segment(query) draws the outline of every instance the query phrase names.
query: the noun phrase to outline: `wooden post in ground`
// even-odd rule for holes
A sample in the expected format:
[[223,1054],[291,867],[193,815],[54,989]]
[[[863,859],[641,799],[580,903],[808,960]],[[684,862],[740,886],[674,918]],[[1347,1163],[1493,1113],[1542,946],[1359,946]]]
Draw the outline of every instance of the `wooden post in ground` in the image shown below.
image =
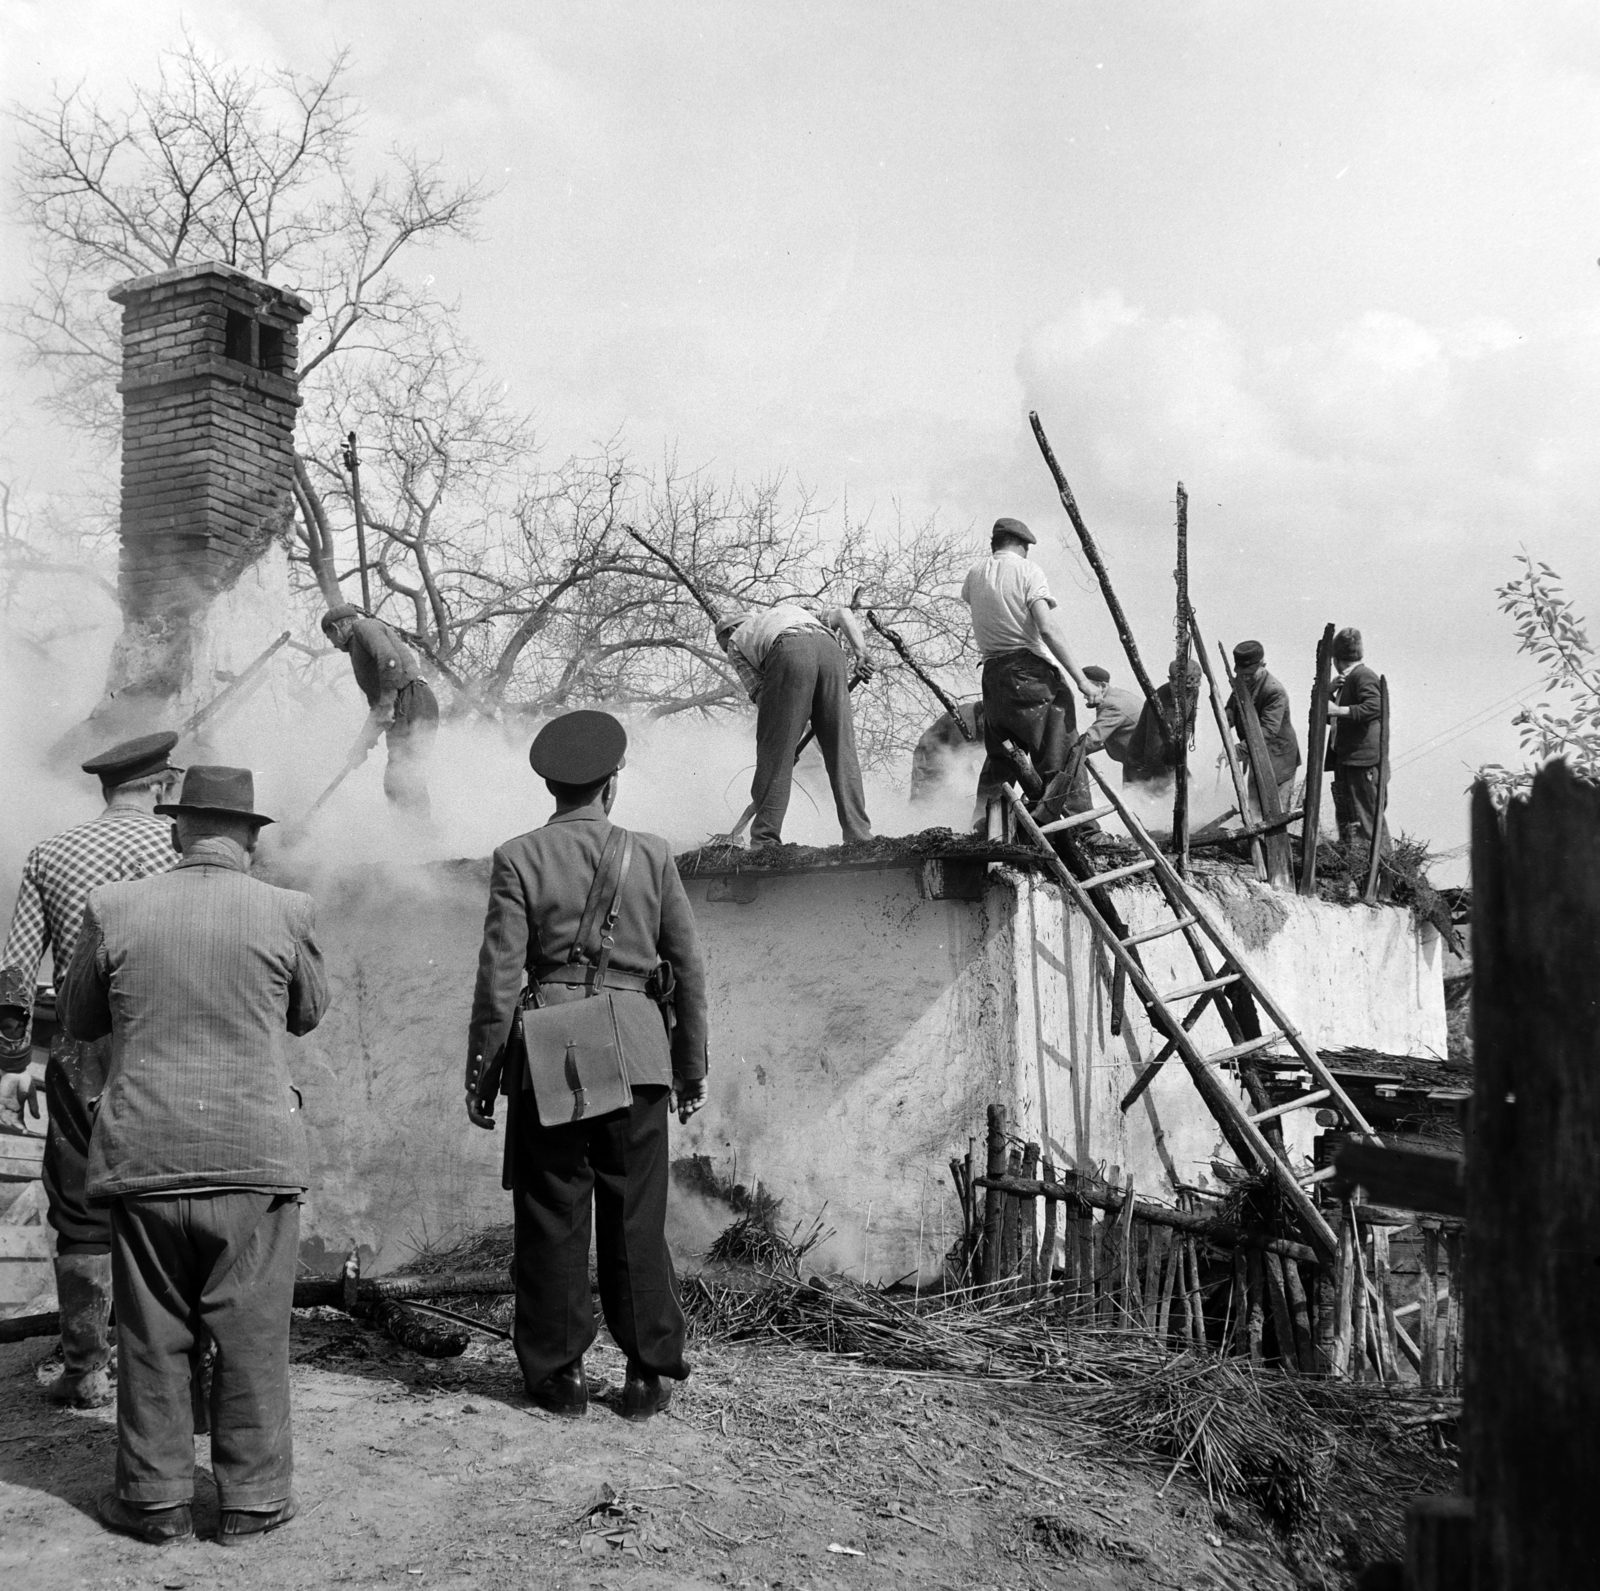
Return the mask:
[[[985,1189],[981,1244],[976,1271],[976,1280],[983,1285],[992,1284],[999,1275],[1002,1211],[1007,1200],[1005,1195],[996,1189]],[[987,1110],[987,1148],[986,1171],[989,1178],[1004,1177],[1007,1166],[1007,1151],[1005,1131],[1005,1108],[1000,1105],[990,1105]]]
[[[1019,1234],[1020,1254],[1019,1277],[1025,1291],[1030,1295],[1037,1291],[1038,1275],[1038,1249],[1037,1198],[1030,1197],[1019,1201]],[[1033,1181],[1038,1175],[1041,1148],[1037,1142],[1029,1142],[1025,1147],[1021,1170],[1022,1177]]]
[[1181,481],[1176,486],[1176,524],[1177,554],[1175,576],[1177,588],[1176,611],[1176,675],[1172,682],[1176,745],[1172,847],[1175,868],[1180,875],[1187,875],[1189,842],[1188,757],[1188,726],[1194,716],[1189,699],[1188,669],[1191,643],[1189,616],[1187,538],[1187,493]]
[[1265,1253],[1263,1259],[1279,1363],[1286,1372],[1296,1372],[1298,1365],[1292,1322],[1283,1273],[1281,1257],[1273,1253]]
[[1600,1516],[1591,1496],[1600,1461],[1600,1114],[1600,791],[1557,763],[1540,770],[1526,801],[1513,801],[1502,825],[1483,783],[1474,788],[1472,853],[1475,1076],[1465,1175],[1470,1252],[1465,1272],[1467,1480],[1474,1511],[1474,1587],[1486,1591],[1593,1584],[1600,1548]]
[[[1047,1296],[1052,1288],[1054,1255],[1057,1241],[1059,1201],[1053,1198],[1046,1198],[1044,1228],[1038,1259],[1039,1292]],[[1043,1178],[1046,1183],[1056,1182],[1056,1171],[1052,1162],[1045,1160],[1042,1167]]]
[[1306,747],[1306,774],[1302,824],[1302,862],[1298,892],[1305,896],[1315,895],[1316,855],[1327,752],[1330,736],[1328,713],[1332,672],[1332,648],[1335,626],[1327,624],[1318,647]]

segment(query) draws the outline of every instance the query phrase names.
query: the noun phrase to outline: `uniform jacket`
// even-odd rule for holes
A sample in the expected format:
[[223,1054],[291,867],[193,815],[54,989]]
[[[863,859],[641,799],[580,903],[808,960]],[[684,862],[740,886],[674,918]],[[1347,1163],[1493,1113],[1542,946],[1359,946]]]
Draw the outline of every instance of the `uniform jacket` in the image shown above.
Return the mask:
[[[1291,719],[1288,692],[1276,678],[1263,669],[1249,688],[1260,725],[1276,783],[1281,785],[1291,778],[1301,764],[1301,751]],[[1236,719],[1234,704],[1231,699],[1227,705],[1227,719],[1243,739],[1243,731]]]
[[269,1189],[305,1189],[309,1183],[307,1145],[296,1092],[291,1083],[286,1034],[302,1035],[316,1026],[327,1005],[327,982],[315,937],[311,897],[253,880],[227,842],[203,840],[169,873],[134,882],[104,884],[93,891],[57,1009],[68,1032],[79,1041],[112,1035],[110,1071],[90,1143],[86,1187],[91,1200],[186,1187],[240,1186]]
[[1352,707],[1351,715],[1337,718],[1334,739],[1327,765],[1329,769],[1375,766],[1380,759],[1381,699],[1378,675],[1363,663],[1357,661],[1344,676],[1337,699],[1337,705]]
[[[468,1037],[469,1053],[493,1064],[509,1038],[519,994],[537,969],[567,962],[611,825],[599,802],[553,816],[545,826],[512,839],[494,852],[486,918]],[[614,1007],[625,1066],[632,1086],[670,1084],[675,1076],[688,1081],[706,1076],[708,1039],[704,965],[692,912],[667,841],[636,830],[634,856],[624,886],[610,966],[616,972],[647,976],[662,958],[671,962],[677,979],[676,1026],[669,1049],[660,1007],[643,991],[615,990]],[[552,1001],[583,995],[557,986],[547,992]]]

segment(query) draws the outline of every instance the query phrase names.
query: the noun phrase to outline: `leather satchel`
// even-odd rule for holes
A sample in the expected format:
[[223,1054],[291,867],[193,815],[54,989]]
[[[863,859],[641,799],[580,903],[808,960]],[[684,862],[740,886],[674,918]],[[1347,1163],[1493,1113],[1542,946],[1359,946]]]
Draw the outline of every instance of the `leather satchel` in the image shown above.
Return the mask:
[[603,850],[575,940],[567,959],[568,963],[589,962],[583,998],[547,1005],[538,979],[531,979],[520,1003],[512,1043],[520,1041],[526,1060],[523,1087],[532,1090],[541,1126],[555,1127],[602,1116],[631,1106],[632,1092],[618,1036],[612,997],[605,984],[624,885],[633,858],[634,840],[630,832],[614,826]]

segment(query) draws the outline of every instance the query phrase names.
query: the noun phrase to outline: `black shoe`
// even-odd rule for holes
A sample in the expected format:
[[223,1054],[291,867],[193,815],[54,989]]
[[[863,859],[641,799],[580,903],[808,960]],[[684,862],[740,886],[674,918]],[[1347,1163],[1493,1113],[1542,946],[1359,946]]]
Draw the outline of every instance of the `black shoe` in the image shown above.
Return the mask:
[[623,1418],[635,1421],[642,1421],[666,1410],[670,1404],[671,1388],[656,1374],[630,1362],[627,1369],[622,1401]]
[[217,1540],[220,1545],[235,1546],[258,1540],[266,1533],[287,1523],[297,1515],[299,1507],[297,1495],[292,1490],[288,1498],[274,1509],[264,1511],[240,1509],[221,1509]]
[[112,1492],[100,1497],[98,1508],[100,1520],[111,1529],[134,1537],[150,1544],[160,1545],[190,1538],[194,1535],[190,1504],[184,1503],[157,1509],[146,1509],[122,1500]]
[[529,1395],[533,1402],[544,1411],[563,1418],[580,1418],[586,1413],[589,1397],[589,1390],[582,1357],[563,1368],[555,1372],[535,1387],[529,1389]]

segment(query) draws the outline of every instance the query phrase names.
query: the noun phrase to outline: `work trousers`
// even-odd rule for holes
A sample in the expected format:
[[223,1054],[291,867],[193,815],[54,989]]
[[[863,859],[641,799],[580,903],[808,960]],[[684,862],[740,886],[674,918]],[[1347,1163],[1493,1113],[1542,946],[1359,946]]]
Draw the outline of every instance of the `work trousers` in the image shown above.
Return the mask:
[[757,721],[757,762],[751,797],[757,809],[751,828],[753,844],[778,844],[791,793],[795,758],[808,721],[813,728],[833,792],[838,820],[846,843],[869,840],[872,836],[855,742],[846,663],[842,650],[829,632],[819,627],[786,632],[774,643],[763,666]]
[[[1378,803],[1379,767],[1375,765],[1358,767],[1336,767],[1333,779],[1333,794],[1336,819],[1341,839],[1369,845],[1379,822]],[[1381,843],[1385,853],[1389,848],[1389,836],[1385,820]]]
[[207,1333],[215,1344],[210,1407],[212,1469],[222,1508],[261,1510],[288,1499],[292,1475],[288,1350],[299,1225],[298,1196],[241,1191],[162,1195],[117,1201],[112,1207],[113,1292],[119,1339],[117,1495],[129,1503],[171,1505],[192,1500],[194,1465],[191,1377],[197,1372]]
[[[981,792],[1017,779],[1016,764],[1003,747],[1008,739],[1027,752],[1046,786],[1064,768],[1076,736],[1076,706],[1068,682],[1048,660],[1029,651],[1013,651],[985,659],[982,670],[986,759],[978,779]],[[1068,795],[1055,801],[1061,812],[1087,811],[1091,804],[1087,775],[1081,770]]]
[[668,1086],[634,1087],[631,1108],[584,1121],[543,1128],[531,1093],[524,1093],[515,1110],[513,1174],[516,1302],[513,1342],[529,1390],[585,1353],[597,1335],[587,1267],[593,1219],[602,1309],[612,1337],[631,1363],[674,1379],[684,1378],[685,1322],[664,1229],[668,1183]]
[[432,814],[427,781],[427,767],[431,758],[439,721],[439,703],[427,683],[419,678],[398,691],[394,721],[386,733],[387,759],[383,783],[386,796],[392,804],[424,820]]
[[85,1188],[87,1159],[95,1109],[105,1086],[111,1051],[110,1037],[82,1043],[59,1032],[52,1039],[44,1078],[49,1120],[41,1173],[50,1224],[57,1233],[57,1254],[109,1254],[111,1247],[111,1223],[108,1209],[88,1204]]

